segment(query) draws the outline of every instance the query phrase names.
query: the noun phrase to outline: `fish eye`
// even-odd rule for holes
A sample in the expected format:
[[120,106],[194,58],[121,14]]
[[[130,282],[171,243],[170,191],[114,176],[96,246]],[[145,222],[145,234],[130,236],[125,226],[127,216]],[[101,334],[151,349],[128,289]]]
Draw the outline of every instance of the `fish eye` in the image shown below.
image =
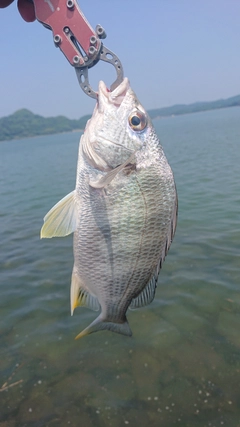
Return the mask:
[[135,131],[141,131],[146,127],[147,123],[147,118],[145,114],[139,110],[138,110],[131,113],[128,119],[131,129]]

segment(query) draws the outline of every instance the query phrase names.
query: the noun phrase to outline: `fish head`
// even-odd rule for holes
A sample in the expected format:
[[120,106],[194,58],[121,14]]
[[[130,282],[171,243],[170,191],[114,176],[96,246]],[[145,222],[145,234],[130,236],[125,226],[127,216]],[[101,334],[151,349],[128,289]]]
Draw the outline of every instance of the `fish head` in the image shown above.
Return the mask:
[[151,121],[147,113],[137,98],[130,86],[129,81],[126,77],[119,86],[111,92],[107,88],[103,81],[99,82],[98,99],[92,117],[87,123],[83,139],[82,140],[83,152],[88,161],[96,168],[100,170],[109,170],[123,163],[133,153],[145,146],[152,130],[152,126]]

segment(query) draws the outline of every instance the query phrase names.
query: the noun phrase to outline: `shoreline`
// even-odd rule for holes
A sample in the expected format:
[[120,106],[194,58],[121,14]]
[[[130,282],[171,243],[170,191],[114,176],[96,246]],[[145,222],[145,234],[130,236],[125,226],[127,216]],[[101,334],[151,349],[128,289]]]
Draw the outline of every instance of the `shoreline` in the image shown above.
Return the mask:
[[[240,107],[240,105],[230,105],[228,106],[217,107],[215,108],[203,109],[196,111],[178,113],[174,113],[167,115],[161,115],[153,117],[150,116],[151,120],[158,120],[167,118],[171,118],[193,114],[212,111],[227,109],[236,107]],[[23,136],[9,139],[0,140],[0,144],[2,142],[15,141],[19,141],[24,139],[33,138],[44,136],[48,136],[53,135],[62,134],[66,133],[67,134],[71,133],[84,132],[84,129],[74,129],[72,130],[59,132],[59,131],[55,132],[38,134],[34,135]]]
[[30,135],[22,137],[18,137],[10,139],[0,140],[0,143],[4,142],[17,141],[25,140],[25,139],[41,137],[54,135],[63,134],[76,133],[80,132],[84,132],[84,129],[73,129],[75,130],[67,131],[58,132],[46,133],[34,135]]

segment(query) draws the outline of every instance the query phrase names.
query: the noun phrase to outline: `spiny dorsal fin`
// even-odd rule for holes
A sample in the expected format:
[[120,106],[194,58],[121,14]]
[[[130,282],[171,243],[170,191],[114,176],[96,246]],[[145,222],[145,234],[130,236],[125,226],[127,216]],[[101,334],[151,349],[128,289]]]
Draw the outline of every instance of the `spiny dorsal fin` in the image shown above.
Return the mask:
[[110,184],[111,182],[120,171],[124,169],[127,165],[133,161],[135,155],[135,151],[124,163],[118,166],[112,170],[108,172],[98,180],[96,181],[90,181],[89,185],[94,188],[99,188],[97,189],[103,188]]
[[167,254],[173,239],[176,230],[178,211],[178,202],[177,191],[175,200],[174,209],[173,209],[171,221],[169,226],[168,235],[167,233],[165,248],[163,248],[163,251],[161,255],[161,262],[162,264]]
[[48,212],[44,218],[44,224],[41,230],[40,238],[44,238],[61,237],[66,236],[75,231],[77,227],[77,208],[75,200],[75,190],[62,199]]

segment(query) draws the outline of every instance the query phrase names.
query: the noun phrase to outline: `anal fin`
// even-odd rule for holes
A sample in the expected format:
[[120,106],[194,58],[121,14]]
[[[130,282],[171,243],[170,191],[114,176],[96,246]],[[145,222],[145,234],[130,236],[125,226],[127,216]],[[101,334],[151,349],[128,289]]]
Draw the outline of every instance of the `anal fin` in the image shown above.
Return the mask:
[[83,284],[82,284],[80,279],[74,267],[73,269],[71,285],[71,313],[73,316],[74,309],[79,306],[87,307],[93,310],[93,311],[97,311],[100,309],[100,305],[97,298],[89,292]]

